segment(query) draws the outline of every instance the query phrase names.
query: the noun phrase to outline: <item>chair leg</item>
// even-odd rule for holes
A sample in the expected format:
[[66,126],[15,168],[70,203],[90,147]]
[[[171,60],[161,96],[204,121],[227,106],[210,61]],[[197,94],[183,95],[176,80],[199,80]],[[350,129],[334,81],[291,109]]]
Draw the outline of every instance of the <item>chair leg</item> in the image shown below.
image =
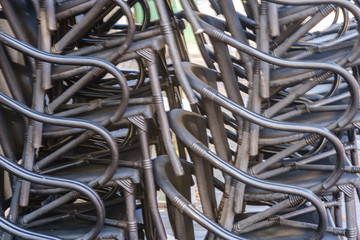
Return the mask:
[[344,185],[340,185],[338,188],[344,192],[345,200],[346,221],[346,237],[350,240],[356,240],[357,238],[357,225],[356,212],[354,188],[353,185],[348,184]]
[[[340,204],[334,207],[334,213],[335,217],[334,219],[336,227],[341,228],[343,228],[343,224],[342,215],[343,214],[342,209],[343,200],[344,196],[343,192],[339,192],[336,197],[338,202],[340,203]],[[342,236],[339,238],[344,239],[344,237]]]
[[152,163],[150,159],[150,155],[149,148],[147,132],[147,124],[145,118],[142,116],[137,116],[137,123],[141,123],[143,124],[137,125],[143,161],[142,159],[142,165],[144,172],[144,178],[146,201],[148,202],[150,211],[154,225],[156,229],[157,233],[159,239],[166,239],[166,232],[159,212],[158,207],[156,196],[156,191],[153,173],[153,168]]
[[131,180],[132,179],[126,179],[122,180],[118,180],[116,181],[124,190],[123,189],[123,194],[125,198],[126,207],[127,223],[127,229],[129,233],[129,238],[132,240],[138,240],[138,231],[136,217],[135,213],[136,207],[135,190],[135,186]]

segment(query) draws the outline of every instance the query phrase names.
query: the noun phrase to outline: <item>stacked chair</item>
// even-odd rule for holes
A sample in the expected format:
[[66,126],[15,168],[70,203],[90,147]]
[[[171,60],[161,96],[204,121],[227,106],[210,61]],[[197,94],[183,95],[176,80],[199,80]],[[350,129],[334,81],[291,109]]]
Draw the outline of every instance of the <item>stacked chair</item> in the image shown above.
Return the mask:
[[[358,1],[334,0],[249,0],[245,1],[217,0],[204,1],[212,12],[199,8],[193,0],[180,0],[182,12],[172,10],[177,1],[114,0],[0,0],[1,11],[0,26],[0,125],[2,132],[0,136],[0,236],[1,240],[22,239],[167,239],[172,235],[176,239],[360,239],[359,217],[360,167],[357,142],[360,125],[359,57],[360,53],[360,5]],[[184,33],[191,24],[195,43],[187,46]],[[194,48],[198,48],[201,61],[193,64],[191,56]],[[160,213],[159,202],[163,194],[166,201],[165,213]],[[208,230],[204,237],[197,234],[199,228]]]

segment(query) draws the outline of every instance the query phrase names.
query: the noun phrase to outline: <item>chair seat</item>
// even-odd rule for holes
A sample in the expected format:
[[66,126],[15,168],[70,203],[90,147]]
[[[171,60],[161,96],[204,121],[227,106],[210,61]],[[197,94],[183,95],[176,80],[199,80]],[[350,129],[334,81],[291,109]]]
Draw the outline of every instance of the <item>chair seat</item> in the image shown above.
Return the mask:
[[[313,126],[326,126],[337,120],[344,112],[342,111],[334,111],[330,112],[324,112],[312,113],[302,114],[302,115],[298,117],[294,117],[290,119],[287,119],[286,122],[292,122],[304,124],[310,124]],[[295,132],[280,131],[268,128],[263,128],[260,132],[260,138],[275,138],[287,136],[295,134],[293,133]]]
[[[256,230],[245,234],[241,234],[240,236],[248,239],[255,240],[289,240],[287,239],[296,240],[309,240],[312,235],[314,231],[315,230],[309,229],[302,229],[293,227],[285,226],[271,226],[273,227],[268,227]],[[340,238],[331,234],[327,233],[326,233],[322,239],[327,240],[339,240]]]
[[[278,175],[271,178],[265,180],[273,181],[279,183],[291,185],[309,189],[314,186],[321,184],[328,177],[331,172],[329,171],[302,170],[301,170],[292,171],[287,173]],[[360,179],[358,175],[353,173],[343,173],[341,177],[336,184],[337,185],[351,184],[356,188],[360,188]],[[261,194],[266,193],[262,190],[253,188],[254,187],[247,186],[246,191],[249,194]],[[317,162],[317,164],[334,164],[335,156],[330,158],[326,159]],[[326,192],[334,192],[339,190],[335,186],[326,190]]]
[[[105,171],[108,165],[90,164],[78,166],[54,173],[52,176],[58,177],[75,180],[79,181],[83,183],[88,183],[95,179],[99,178]],[[140,176],[138,170],[131,168],[117,168],[111,180],[126,179],[132,179],[133,183],[140,183]],[[37,184],[31,184],[32,189],[45,188],[49,187]]]
[[[61,222],[55,222],[57,223],[42,226],[42,227],[31,229],[33,231],[43,234],[55,236],[65,239],[75,239],[79,238],[87,233],[93,225],[90,225],[93,223],[77,219],[69,219]],[[96,239],[102,239],[121,240],[125,239],[124,231],[120,228],[113,227],[104,225]]]
[[[47,224],[44,224],[40,227],[34,227],[29,229],[29,230],[43,234],[55,236],[66,239],[75,239],[80,237],[87,233],[93,226],[96,222],[81,219],[75,215],[75,216]],[[113,199],[105,202],[106,207],[105,211],[105,215],[107,219],[116,220],[124,222],[127,221],[126,210],[126,203],[119,200]],[[54,215],[61,213],[82,213],[86,215],[93,217],[97,215],[88,203],[73,203],[64,205],[53,211]],[[126,234],[122,228],[106,225],[104,224],[99,234],[96,239],[122,240],[126,238]],[[136,211],[137,220],[139,223],[143,223],[142,214],[141,209]]]
[[[239,235],[245,238],[255,240],[285,240],[289,239],[294,240],[307,240],[311,237],[315,230],[308,228],[301,228],[283,225],[273,225],[259,229],[246,233]],[[307,213],[302,215],[294,217],[288,220],[304,222],[308,223],[317,224],[318,220],[318,217],[316,213]],[[325,233],[324,237],[321,239],[328,240],[339,240],[339,237],[329,233]],[[252,214],[250,214],[244,214],[248,216]],[[333,221],[327,221],[330,223]],[[286,213],[289,211],[284,212],[282,213]]]

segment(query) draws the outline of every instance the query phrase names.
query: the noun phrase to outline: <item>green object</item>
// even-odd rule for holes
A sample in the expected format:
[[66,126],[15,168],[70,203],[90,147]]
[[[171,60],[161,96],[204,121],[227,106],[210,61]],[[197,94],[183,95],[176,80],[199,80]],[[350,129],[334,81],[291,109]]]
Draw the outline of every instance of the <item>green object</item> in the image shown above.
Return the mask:
[[175,13],[178,12],[182,11],[183,9],[179,0],[171,0],[172,8]]
[[[194,34],[191,25],[187,22],[185,22],[186,26],[185,31],[184,29],[185,40],[190,43],[194,43],[196,42]],[[139,3],[136,3],[134,7],[135,9],[135,19],[136,23],[140,24],[143,23],[144,17],[143,9]],[[148,0],[148,2],[150,9],[150,21],[155,21],[159,19],[159,17],[156,6],[154,0]],[[171,0],[171,2],[172,8],[175,13],[178,12],[182,11],[183,9],[179,0]],[[195,4],[196,2],[196,0],[195,0]]]
[[159,16],[156,5],[154,0],[148,0],[149,5],[150,9],[150,13],[151,13],[150,17],[150,21],[155,21],[159,19]]
[[[186,28],[184,30],[184,35],[186,42],[191,43],[195,43],[196,41],[195,36],[193,30],[191,26],[188,22],[185,22],[186,26]],[[183,11],[182,4],[181,6],[180,0],[171,0],[172,8],[175,13],[178,12]],[[195,3],[198,3],[196,2],[198,1],[194,0]]]
[[[139,24],[143,23],[144,19],[144,12],[142,8],[140,3],[136,3],[134,7],[135,11],[135,21],[138,25]],[[159,17],[156,6],[154,0],[148,0],[148,2],[150,10],[150,21],[155,21],[159,19]]]
[[135,21],[138,24],[142,24],[144,20],[144,12],[142,8],[140,3],[136,3],[134,7]]
[[191,26],[187,21],[186,23],[186,28],[184,30],[185,41],[189,43],[194,43],[196,42],[196,38],[195,37],[194,32]]

